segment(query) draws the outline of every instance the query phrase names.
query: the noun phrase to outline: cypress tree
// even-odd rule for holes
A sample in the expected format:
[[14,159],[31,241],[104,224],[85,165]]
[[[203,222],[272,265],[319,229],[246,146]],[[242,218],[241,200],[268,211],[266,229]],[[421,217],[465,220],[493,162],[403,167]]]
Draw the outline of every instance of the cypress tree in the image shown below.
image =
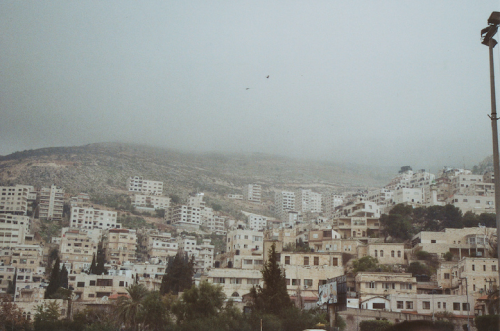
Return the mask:
[[88,271],[88,274],[95,274],[96,272],[96,257],[94,252],[93,257],[91,264],[91,265]]
[[68,271],[64,263],[60,273],[60,286],[66,289],[68,289]]
[[46,299],[50,298],[59,288],[61,284],[60,281],[61,281],[60,274],[60,259],[58,255],[52,269],[49,284],[46,289],[44,297]]

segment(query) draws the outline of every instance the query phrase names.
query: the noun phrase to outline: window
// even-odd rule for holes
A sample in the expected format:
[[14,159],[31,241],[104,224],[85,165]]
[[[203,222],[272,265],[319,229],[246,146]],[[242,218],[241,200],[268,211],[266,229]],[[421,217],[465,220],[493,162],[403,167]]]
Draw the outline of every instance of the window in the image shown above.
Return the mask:
[[379,251],[375,250],[374,252],[374,256],[377,257],[378,256],[377,252]]
[[247,279],[247,284],[252,285],[258,285],[259,283],[259,279]]
[[213,283],[220,284],[225,284],[225,278],[223,278],[217,277],[213,279]]
[[437,308],[440,309],[441,307],[441,302],[437,302]]
[[367,282],[366,284],[366,288],[371,288],[375,289],[376,287],[376,283],[374,282]]
[[492,271],[497,271],[497,269],[496,265],[492,265]]
[[391,257],[395,257],[395,252],[393,249],[391,252]]
[[450,279],[450,274],[448,273],[444,273],[444,279]]
[[406,309],[413,309],[413,301],[406,301]]
[[244,262],[245,265],[252,265],[253,264],[251,259],[245,259]]
[[373,309],[385,309],[385,303],[373,303],[372,306]]
[[309,265],[309,258],[310,257],[306,256],[304,258],[304,265]]
[[314,265],[319,265],[319,257],[315,256],[314,259]]
[[430,301],[423,301],[422,304],[422,308],[425,310],[430,310]]
[[77,287],[85,287],[85,282],[77,282]]
[[231,284],[242,284],[242,278],[231,278],[230,281]]
[[401,290],[406,289],[412,289],[412,284],[410,283],[402,283],[401,285],[400,283],[400,288]]
[[304,279],[304,286],[311,287],[312,287],[313,283],[313,280],[311,279]]
[[380,250],[380,257],[383,257],[384,255],[384,251],[382,250]]
[[446,309],[446,302],[443,302],[443,309],[447,310]]
[[431,243],[436,243],[436,240],[431,240]]
[[462,303],[462,310],[465,311],[469,311],[469,303]]
[[338,258],[332,258],[332,266],[338,266]]
[[122,287],[125,285],[124,282],[125,281],[119,281],[119,286]]
[[403,301],[397,301],[397,309],[404,309],[404,306]]
[[456,302],[454,302],[453,305],[453,310],[458,311],[460,310],[460,303]]
[[486,265],[483,265],[483,271],[486,271]]
[[286,281],[286,285],[289,286],[290,284],[290,279],[287,278]]
[[300,279],[292,279],[292,286],[300,286]]
[[475,271],[475,265],[472,265],[472,271]]
[[401,251],[399,251],[397,252],[399,259],[401,256]]

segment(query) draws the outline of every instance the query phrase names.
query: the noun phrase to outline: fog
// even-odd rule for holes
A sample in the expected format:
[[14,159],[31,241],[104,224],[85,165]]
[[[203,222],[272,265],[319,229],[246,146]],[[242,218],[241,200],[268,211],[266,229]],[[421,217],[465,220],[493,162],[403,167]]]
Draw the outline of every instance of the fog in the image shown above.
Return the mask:
[[[488,48],[480,44],[480,32],[492,11],[500,10],[498,1],[404,1],[235,1],[0,1],[0,154],[51,146],[67,146],[109,141],[132,142],[192,151],[239,152],[246,153],[259,152],[304,158],[378,165],[411,165],[427,168],[438,165],[472,166],[492,153],[491,138]],[[497,46],[495,65],[500,66]]]

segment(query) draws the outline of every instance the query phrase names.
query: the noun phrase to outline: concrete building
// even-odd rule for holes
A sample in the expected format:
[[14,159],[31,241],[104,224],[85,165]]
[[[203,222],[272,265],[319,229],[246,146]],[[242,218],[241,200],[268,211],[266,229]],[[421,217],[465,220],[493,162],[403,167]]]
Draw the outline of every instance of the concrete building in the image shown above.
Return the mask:
[[458,208],[464,213],[470,211],[475,214],[488,213],[495,213],[494,196],[480,196],[476,195],[472,196],[464,195],[452,195],[447,202]]
[[282,220],[288,219],[288,211],[295,211],[295,193],[287,191],[279,191],[275,193],[275,213],[278,218]]
[[402,187],[393,191],[393,204],[401,204],[403,203],[416,206],[424,204],[425,200],[423,190],[422,188],[406,188]]
[[457,229],[447,228],[442,232],[423,231],[415,235],[412,239],[412,249],[414,253],[421,250],[436,254],[442,258],[446,252],[451,252],[458,261],[463,257],[469,257],[473,255],[477,256],[488,257],[491,249],[490,240],[496,240],[496,229],[492,228],[478,227],[470,228]]
[[380,223],[379,218],[361,217],[340,217],[342,218],[335,219],[332,223],[332,228],[344,238],[359,238],[378,237],[380,232]]
[[160,232],[157,230],[146,232],[146,234],[143,237],[143,241],[141,244],[142,247],[147,250],[148,258],[151,259],[164,262],[171,256],[175,256],[178,251],[178,243],[174,237],[173,239],[170,233]]
[[25,185],[18,185],[14,186],[0,186],[0,213],[6,213],[18,215],[26,215],[28,211],[28,202],[34,193],[34,189],[33,186]]
[[202,276],[201,281],[205,280],[212,284],[220,285],[227,298],[240,303],[243,295],[248,294],[253,287],[258,285],[263,286],[263,279],[260,270],[246,269],[220,268],[215,268],[210,270]]
[[251,230],[258,231],[262,231],[266,229],[267,228],[267,224],[268,218],[264,216],[255,214],[249,214],[248,217],[248,221],[249,229]]
[[369,256],[377,258],[379,264],[392,265],[396,264],[401,265],[405,264],[405,260],[404,243],[369,243],[369,244],[358,247],[358,258]]
[[105,210],[95,209],[91,207],[83,208],[85,207],[72,207],[71,210],[70,223],[70,227],[74,228],[93,229],[104,229],[121,228],[121,225],[117,221],[117,212],[113,211]]
[[18,268],[30,268],[34,269],[42,266],[43,256],[43,252],[41,247],[37,245],[17,245],[10,248],[11,256],[10,266]]
[[201,218],[200,214],[201,210],[200,207],[198,207],[187,205],[176,205],[169,208],[165,216],[166,222],[167,224],[191,229],[199,229],[201,222]]
[[127,181],[127,190],[131,192],[144,193],[142,194],[162,196],[163,192],[163,182],[159,181],[145,180],[140,176],[135,176],[133,177],[129,177]]
[[331,193],[326,195],[325,195],[322,200],[323,206],[324,206],[323,210],[326,217],[330,219],[332,219],[334,216],[337,207],[341,206],[344,202],[345,197],[342,195]]
[[86,193],[80,193],[75,197],[71,197],[70,202],[71,207],[89,207],[90,205],[90,196]]
[[320,213],[322,210],[322,203],[321,194],[314,192],[309,189],[300,189],[295,192],[296,199],[296,207],[297,211],[299,211],[303,213],[307,212],[316,213]]
[[204,226],[210,231],[218,235],[226,235],[227,231],[225,229],[225,225],[226,217],[215,215],[212,217],[207,219],[203,222],[203,226]]
[[68,278],[68,286],[73,289],[73,292],[77,297],[76,301],[91,302],[99,301],[104,302],[112,295],[128,295],[126,288],[134,283],[134,279],[132,277],[122,276],[100,275],[90,275],[83,273],[79,274],[70,274]]
[[113,265],[122,264],[125,262],[136,262],[136,254],[137,238],[135,230],[127,229],[107,229],[104,234],[104,246],[106,257],[106,261]]
[[257,203],[261,203],[261,194],[262,188],[261,190],[261,185],[253,184],[249,184],[244,186],[242,191],[243,199],[249,201]]
[[162,209],[167,210],[170,206],[171,199],[169,197],[153,195],[136,194],[134,197],[134,206],[141,207],[148,207],[156,209]]
[[97,251],[98,245],[101,239],[102,233],[100,229],[95,229],[67,228],[63,228],[60,243],[60,250],[61,262],[72,266],[67,270],[71,273],[79,273],[88,270],[95,254],[97,257]]
[[[458,295],[468,295],[476,300],[480,298],[483,295],[491,293],[494,289],[498,287],[499,282],[497,266],[498,266],[498,259],[494,258],[476,258],[466,257],[457,262],[449,271],[451,290],[451,294]],[[447,275],[443,274],[445,282],[447,279]]]
[[260,269],[263,264],[264,234],[262,232],[251,230],[245,230],[238,229],[229,231],[227,235],[226,256],[225,264],[237,269]]
[[46,220],[61,220],[63,215],[64,195],[64,190],[53,185],[49,188],[41,188],[38,197],[38,215],[39,219]]
[[14,214],[0,213],[0,247],[4,248],[9,247],[17,245],[21,245],[25,243],[25,236],[29,233],[30,225],[30,218],[27,216],[18,215]]
[[[362,309],[389,309],[389,303],[386,296],[400,295],[398,294],[417,295],[417,282],[415,277],[408,273],[397,273],[375,272],[360,272],[355,276],[356,288],[356,292],[358,292],[360,303]],[[381,298],[381,302],[367,301],[376,297]],[[376,307],[372,307],[374,303]],[[411,310],[414,308],[409,308],[407,309]]]
[[379,218],[381,214],[381,210],[379,206],[375,203],[370,201],[358,200],[336,209],[333,215],[333,218],[350,217],[360,217]]

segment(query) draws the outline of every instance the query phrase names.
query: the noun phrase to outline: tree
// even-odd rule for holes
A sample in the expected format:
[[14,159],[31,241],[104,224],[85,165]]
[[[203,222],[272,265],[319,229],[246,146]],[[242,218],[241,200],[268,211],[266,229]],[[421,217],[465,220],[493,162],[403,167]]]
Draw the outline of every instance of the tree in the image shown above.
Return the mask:
[[203,280],[198,286],[194,286],[187,290],[182,295],[182,299],[176,303],[172,309],[177,318],[177,321],[181,323],[186,320],[190,320],[207,318],[219,314],[222,309],[226,297],[221,288],[222,287],[213,285]]
[[17,268],[16,268],[14,276],[12,282],[10,279],[8,282],[7,294],[9,294],[13,296],[15,296],[17,280]]
[[106,274],[105,267],[104,268],[105,262],[105,255],[103,247],[103,243],[101,240],[98,245],[97,259],[96,263],[95,274],[97,275],[101,275]]
[[62,325],[62,321],[59,321],[60,314],[59,311],[60,308],[56,301],[50,301],[40,305],[36,307],[36,311],[34,319],[34,331],[50,331],[59,329]]
[[174,194],[170,194],[169,196],[170,198],[172,203],[175,204],[179,204],[181,199],[180,198],[178,195]]
[[286,278],[285,271],[281,269],[278,263],[275,243],[273,244],[268,253],[268,259],[261,272],[263,276],[264,286],[263,288],[259,286],[252,288],[250,293],[253,300],[253,308],[258,312],[280,316],[289,308],[293,307],[293,303],[288,294],[286,286]]
[[167,266],[166,271],[162,279],[162,282],[160,290],[161,295],[168,293],[172,293],[176,295],[180,292],[184,291],[185,289],[189,289],[192,285],[192,278],[194,274],[194,256],[190,261],[186,255],[182,256],[179,252],[173,257],[169,257]]
[[359,330],[362,331],[383,331],[385,330],[392,325],[392,323],[386,320],[368,320],[364,321],[359,322]]
[[484,315],[482,316],[476,316],[475,321],[476,327],[478,331],[495,331],[499,330],[499,316],[497,315]]
[[142,309],[139,315],[139,318],[143,325],[145,329],[155,331],[165,330],[167,326],[171,325],[172,323],[168,310],[167,302],[163,298],[158,291],[154,291],[146,294],[142,302]]
[[63,263],[63,266],[60,272],[60,287],[67,289],[68,289],[68,271],[65,265]]
[[24,331],[30,330],[30,322],[23,317],[22,311],[15,303],[6,301],[8,302],[3,302],[0,306],[0,331]]
[[406,215],[394,214],[391,212],[389,215],[385,214],[381,215],[380,219],[380,223],[383,229],[382,233],[384,234],[386,240],[388,236],[394,239],[404,241],[410,239],[413,233],[413,227],[409,216]]
[[430,276],[432,273],[429,267],[426,265],[419,262],[411,262],[408,268],[408,273],[412,273],[412,276],[419,275],[426,275]]
[[378,263],[378,259],[370,256],[366,256],[356,260],[353,260],[354,273],[369,271],[376,271],[379,267]]
[[88,271],[88,274],[95,274],[96,272],[96,256],[94,252],[93,257],[91,264],[91,265]]
[[59,255],[56,259],[53,267],[51,273],[49,284],[46,289],[44,297],[46,299],[50,298],[52,294],[54,294],[61,285],[60,268],[60,262]]
[[119,319],[123,324],[127,328],[134,331],[138,329],[138,325],[140,321],[140,316],[142,313],[142,302],[144,298],[148,293],[147,288],[142,284],[135,284],[127,287],[128,297],[122,296],[118,298],[116,306],[116,311]]

